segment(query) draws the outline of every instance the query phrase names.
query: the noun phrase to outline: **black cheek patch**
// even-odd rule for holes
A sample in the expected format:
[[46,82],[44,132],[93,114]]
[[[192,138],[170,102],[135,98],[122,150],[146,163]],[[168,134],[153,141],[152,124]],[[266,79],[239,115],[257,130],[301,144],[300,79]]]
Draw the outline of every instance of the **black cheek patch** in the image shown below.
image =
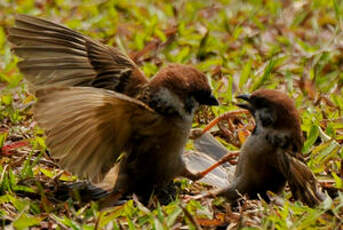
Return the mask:
[[149,106],[157,112],[164,115],[172,115],[179,114],[177,110],[172,106],[168,105],[165,101],[162,100],[158,97],[152,97],[148,104]]
[[190,114],[191,112],[192,114],[192,111],[195,105],[194,106],[194,102],[191,97],[188,97],[185,102],[184,107],[185,111]]
[[268,133],[265,137],[266,140],[272,145],[276,147],[279,147],[283,149],[288,149],[290,147],[291,143],[291,138],[285,135],[269,134]]
[[271,117],[272,116],[261,116],[261,121],[263,126],[266,127],[272,125],[273,121]]
[[267,109],[264,109],[260,112],[259,117],[263,126],[266,127],[272,125],[274,123],[274,119],[272,115],[272,112]]

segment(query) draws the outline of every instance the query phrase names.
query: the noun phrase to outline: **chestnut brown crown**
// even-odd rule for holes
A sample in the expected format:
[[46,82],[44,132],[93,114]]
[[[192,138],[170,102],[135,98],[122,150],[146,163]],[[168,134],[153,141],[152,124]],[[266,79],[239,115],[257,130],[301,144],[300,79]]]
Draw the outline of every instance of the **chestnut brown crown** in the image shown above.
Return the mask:
[[165,88],[174,93],[182,100],[186,99],[184,98],[194,97],[197,102],[201,105],[218,105],[218,101],[212,94],[211,88],[207,78],[204,74],[193,67],[188,65],[178,64],[170,64],[157,73],[155,77],[151,79],[149,85],[152,92],[159,90],[161,88]]

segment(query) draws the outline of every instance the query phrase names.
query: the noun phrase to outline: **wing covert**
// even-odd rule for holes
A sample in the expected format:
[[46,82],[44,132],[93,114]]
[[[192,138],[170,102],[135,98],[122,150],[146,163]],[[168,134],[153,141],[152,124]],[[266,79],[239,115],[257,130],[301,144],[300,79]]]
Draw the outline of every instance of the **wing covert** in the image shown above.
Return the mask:
[[136,131],[139,126],[138,122],[143,117],[148,122],[153,122],[158,120],[160,116],[147,106],[139,101],[126,96],[122,94],[107,90],[88,87],[65,87],[63,88],[47,88],[39,90],[36,93],[38,100],[34,108],[34,115],[40,127],[44,129],[46,136],[46,143],[50,150],[53,157],[59,159],[59,163],[62,167],[79,176],[88,178],[93,182],[98,183],[111,168],[121,154],[130,144],[129,142],[131,137]]

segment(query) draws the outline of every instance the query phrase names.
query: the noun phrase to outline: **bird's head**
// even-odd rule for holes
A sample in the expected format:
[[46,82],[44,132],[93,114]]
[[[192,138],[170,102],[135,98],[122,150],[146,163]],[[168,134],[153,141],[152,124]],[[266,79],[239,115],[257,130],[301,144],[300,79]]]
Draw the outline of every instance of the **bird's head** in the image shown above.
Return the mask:
[[176,64],[170,64],[157,73],[157,74],[151,81],[149,85],[151,93],[157,100],[152,100],[153,105],[149,105],[159,110],[156,106],[156,104],[161,104],[160,112],[165,114],[176,112],[183,116],[193,115],[194,110],[200,105],[219,105],[217,99],[213,96],[211,88],[205,75],[193,67],[188,65]]
[[288,97],[285,93],[277,90],[264,89],[260,89],[252,93],[251,95],[247,94],[237,96],[238,99],[244,100],[248,103],[240,104],[236,105],[240,107],[249,110],[253,116],[256,122],[256,126],[262,126],[262,128],[270,128],[276,130],[289,131],[294,138],[299,141],[299,144],[302,143],[302,138],[301,125],[299,115],[294,103],[292,99]]

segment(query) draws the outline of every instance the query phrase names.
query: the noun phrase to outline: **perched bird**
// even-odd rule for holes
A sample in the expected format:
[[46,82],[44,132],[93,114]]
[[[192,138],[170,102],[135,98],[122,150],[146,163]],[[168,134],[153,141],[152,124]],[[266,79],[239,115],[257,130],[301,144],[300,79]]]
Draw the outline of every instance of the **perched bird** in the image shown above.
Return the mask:
[[276,90],[261,89],[256,91],[250,95],[241,95],[237,97],[248,102],[245,104],[236,104],[240,107],[246,109],[251,113],[255,120],[256,126],[241,148],[237,164],[233,178],[228,179],[232,181],[229,186],[207,193],[199,197],[218,195],[226,197],[229,201],[233,201],[240,197],[240,194],[246,194],[251,198],[256,198],[259,193],[263,199],[269,200],[266,193],[268,190],[277,193],[281,192],[285,186],[287,180],[295,200],[299,199],[310,206],[314,206],[324,199],[324,195],[320,190],[315,177],[304,161],[301,152],[303,145],[303,138],[300,126],[300,119],[293,101],[285,94]]
[[38,100],[34,108],[34,118],[45,132],[47,145],[53,158],[57,159],[61,167],[79,176],[84,177],[95,183],[99,183],[107,180],[114,185],[113,194],[130,193],[149,194],[153,188],[165,185],[178,176],[184,176],[194,180],[200,177],[188,171],[181,156],[191,128],[194,111],[201,105],[218,105],[216,98],[212,95],[210,86],[205,75],[193,67],[179,64],[171,64],[161,70],[149,81],[131,59],[117,49],[103,44],[61,25],[34,17],[23,15],[17,15],[14,27],[9,29],[9,39],[14,45],[13,52],[23,59],[17,66],[32,85]]

